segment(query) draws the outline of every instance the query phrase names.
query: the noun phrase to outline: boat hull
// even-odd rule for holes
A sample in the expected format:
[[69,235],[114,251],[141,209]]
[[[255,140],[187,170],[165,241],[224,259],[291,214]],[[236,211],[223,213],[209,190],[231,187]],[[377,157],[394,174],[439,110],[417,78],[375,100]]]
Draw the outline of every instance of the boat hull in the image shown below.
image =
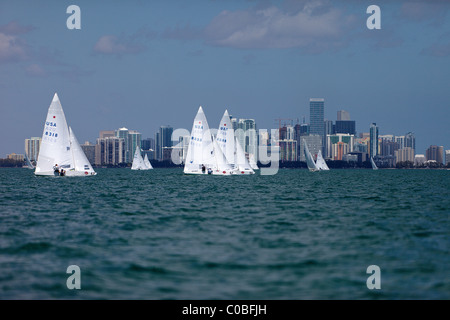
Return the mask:
[[[93,176],[97,174],[96,172],[80,171],[66,171],[66,174],[63,176],[80,176],[78,177],[84,176],[82,177],[89,176]],[[52,171],[48,171],[46,172],[35,172],[34,174],[37,176],[60,176],[54,173],[56,172]]]

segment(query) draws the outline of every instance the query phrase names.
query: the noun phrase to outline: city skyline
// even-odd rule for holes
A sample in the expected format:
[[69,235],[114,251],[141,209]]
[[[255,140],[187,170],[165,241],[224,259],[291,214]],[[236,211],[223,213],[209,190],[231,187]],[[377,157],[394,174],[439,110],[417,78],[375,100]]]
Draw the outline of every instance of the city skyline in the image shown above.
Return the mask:
[[[428,3],[424,1],[400,2],[375,1],[382,11],[382,30],[367,30],[366,25],[368,2],[294,1],[254,2],[232,1],[224,3],[210,1],[184,2],[117,2],[113,3],[77,1],[82,15],[81,31],[66,29],[67,3],[45,5],[20,1],[5,1],[0,4],[0,133],[6,138],[0,145],[0,157],[13,153],[23,153],[23,139],[41,135],[46,112],[54,93],[58,92],[65,112],[80,141],[94,141],[99,130],[124,127],[138,129],[143,138],[152,137],[162,124],[189,129],[197,107],[202,104],[213,128],[225,109],[240,118],[255,120],[259,128],[276,128],[275,119],[280,117],[298,119],[309,115],[309,98],[320,97],[325,99],[324,119],[335,120],[337,110],[349,111],[358,133],[368,132],[371,123],[377,123],[379,134],[398,134],[415,133],[418,153],[424,153],[431,144],[450,148],[450,135],[445,120],[449,118],[448,97],[450,43],[447,32],[450,4],[442,2]],[[275,26],[265,19],[273,21],[289,21],[288,26],[281,30],[278,38],[274,36]],[[266,33],[250,39],[250,30],[262,30],[267,27]],[[232,36],[240,33],[247,38],[239,40]]]

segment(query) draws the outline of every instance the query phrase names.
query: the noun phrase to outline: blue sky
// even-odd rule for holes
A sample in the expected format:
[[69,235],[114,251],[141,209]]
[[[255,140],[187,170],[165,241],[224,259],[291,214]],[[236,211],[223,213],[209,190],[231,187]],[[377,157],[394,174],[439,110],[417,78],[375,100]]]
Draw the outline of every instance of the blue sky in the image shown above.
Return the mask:
[[[87,140],[94,142],[100,130],[112,130],[123,126],[140,131],[143,137],[153,137],[159,126],[166,125],[190,130],[198,106],[202,104],[211,127],[216,127],[226,107],[235,118],[255,118],[258,128],[277,128],[277,118],[309,119],[309,97],[325,97],[325,118],[335,121],[337,110],[347,110],[356,122],[358,132],[367,132],[371,122],[377,122],[381,134],[402,135],[410,131],[415,132],[417,153],[424,153],[428,145],[435,144],[450,150],[450,59],[450,3],[446,1],[355,1],[302,1],[210,1],[206,0],[184,1],[16,1],[2,0],[0,4],[0,116],[0,158],[11,152],[24,153],[24,138],[41,136],[46,113],[54,93],[58,92],[67,119],[81,143]],[[367,8],[371,3],[381,7],[381,30],[370,30],[366,28]],[[81,7],[81,30],[68,30],[66,9],[71,3]]]

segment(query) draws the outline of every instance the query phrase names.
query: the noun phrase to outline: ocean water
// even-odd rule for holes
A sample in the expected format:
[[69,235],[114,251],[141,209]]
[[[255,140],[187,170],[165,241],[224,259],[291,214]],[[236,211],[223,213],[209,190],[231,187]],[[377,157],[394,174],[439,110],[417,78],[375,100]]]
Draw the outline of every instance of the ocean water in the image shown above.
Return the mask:
[[[96,177],[35,177],[32,170],[0,168],[0,299],[274,299],[450,299],[450,170],[334,170],[327,172],[311,173],[303,169],[282,169],[274,176],[184,176],[181,169],[156,169],[148,171],[132,171],[128,169],[98,169]],[[81,271],[81,290],[69,290],[66,285],[68,265],[78,265]],[[381,289],[368,290],[366,283],[369,265],[379,265]]]

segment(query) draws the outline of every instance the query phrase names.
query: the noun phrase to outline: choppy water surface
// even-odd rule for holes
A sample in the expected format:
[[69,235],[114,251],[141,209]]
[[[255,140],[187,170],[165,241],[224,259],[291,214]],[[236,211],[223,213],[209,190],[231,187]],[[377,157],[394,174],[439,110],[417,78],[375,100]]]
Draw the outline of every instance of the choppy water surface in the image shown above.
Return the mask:
[[[7,299],[336,299],[450,299],[449,219],[450,209],[450,170],[337,170],[315,173],[300,169],[293,170],[285,169],[273,176],[187,176],[179,169],[157,169],[149,171],[132,171],[128,169],[97,169],[98,176],[85,178],[67,177],[35,177],[31,170],[0,168],[0,299]],[[378,265],[381,269],[381,290],[369,290],[366,285],[368,265]],[[68,265],[78,265],[81,270],[81,290],[69,290],[66,286]]]

